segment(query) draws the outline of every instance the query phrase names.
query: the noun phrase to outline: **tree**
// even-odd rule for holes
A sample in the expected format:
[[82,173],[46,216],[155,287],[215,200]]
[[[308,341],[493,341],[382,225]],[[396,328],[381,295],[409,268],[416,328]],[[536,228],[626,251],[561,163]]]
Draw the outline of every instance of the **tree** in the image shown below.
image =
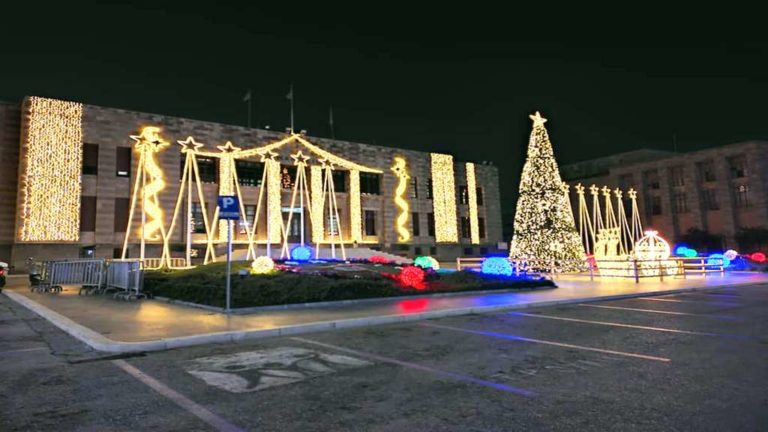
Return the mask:
[[553,264],[558,270],[568,270],[576,268],[585,255],[584,248],[576,228],[568,197],[567,186],[562,181],[545,125],[546,120],[537,112],[529,117],[533,120],[533,128],[530,137],[526,160],[520,180],[519,195],[514,221],[514,233],[510,246],[510,259],[534,259],[537,263],[542,260],[541,264],[532,264],[536,267],[548,267]]

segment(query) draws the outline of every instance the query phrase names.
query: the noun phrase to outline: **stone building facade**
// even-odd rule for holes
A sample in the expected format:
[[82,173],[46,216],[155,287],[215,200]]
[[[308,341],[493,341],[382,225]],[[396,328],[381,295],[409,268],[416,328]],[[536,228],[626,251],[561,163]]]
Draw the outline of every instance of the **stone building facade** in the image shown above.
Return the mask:
[[[113,258],[121,255],[134,184],[140,160],[133,138],[146,126],[156,126],[170,144],[156,154],[156,159],[162,170],[165,186],[158,194],[158,204],[163,210],[163,225],[169,228],[179,192],[185,156],[177,142],[191,136],[209,152],[218,152],[217,147],[229,142],[242,149],[259,147],[287,138],[286,133],[76,103],[81,127],[80,135],[70,134],[64,137],[83,150],[63,158],[58,152],[40,153],[54,147],[61,149],[58,136],[70,132],[57,126],[58,117],[35,112],[35,102],[51,102],[55,107],[66,102],[28,96],[21,103],[0,103],[0,260],[21,268],[26,258],[47,259],[89,257]],[[350,219],[352,215],[349,171],[338,169],[333,173],[343,237],[347,246],[361,246],[411,257],[425,253],[444,260],[496,252],[502,237],[498,170],[493,165],[452,162],[456,221],[435,220],[435,201],[433,197],[434,154],[302,135],[303,139],[322,149],[348,161],[378,170],[380,174],[361,173],[360,214],[360,242],[353,241]],[[412,237],[409,241],[399,242],[396,223],[400,210],[393,202],[398,179],[390,169],[396,156],[406,159],[410,177],[404,197],[410,208],[406,226]],[[258,159],[238,163],[237,170],[243,200],[250,218],[255,211],[260,191],[263,166]],[[76,235],[63,240],[29,237],[30,218],[47,218],[50,227],[73,215],[79,220]],[[219,162],[200,157],[198,163],[208,218],[212,219],[221,175]],[[300,150],[309,153],[294,141],[277,151],[285,187],[280,192],[285,221],[291,197],[290,185],[296,176],[291,155]],[[181,217],[181,227],[168,234],[172,256],[183,256],[185,231],[191,230],[197,242],[207,236],[199,230],[200,217]],[[79,197],[63,194],[60,187],[51,186],[46,182],[58,182],[58,169],[66,177],[66,167],[76,163],[80,164]],[[436,242],[435,230],[454,222],[458,233],[454,241]],[[49,179],[35,171],[41,160],[55,168]],[[468,194],[468,169],[475,172],[476,194]],[[129,257],[137,257],[138,237],[129,237]],[[235,249],[242,248],[243,230],[235,230]],[[148,242],[147,257],[156,254],[161,244]],[[470,215],[470,196],[476,204],[477,217]],[[255,234],[262,243],[266,243],[266,231]],[[56,218],[45,211],[62,207]],[[66,204],[72,200],[78,207],[68,212]],[[310,215],[305,215],[305,229],[310,232]],[[139,229],[135,214],[131,230]],[[289,241],[296,242],[295,232],[291,231]]]
[[641,150],[563,166],[561,170],[565,181],[572,185],[580,183],[586,186],[593,184],[626,190],[633,187],[638,193],[638,206],[645,226],[657,230],[669,239],[677,240],[691,230],[699,230],[723,237],[722,247],[748,252],[736,241],[737,235],[741,230],[753,228],[768,229],[768,142],[751,141],[686,153],[678,153],[650,150]]

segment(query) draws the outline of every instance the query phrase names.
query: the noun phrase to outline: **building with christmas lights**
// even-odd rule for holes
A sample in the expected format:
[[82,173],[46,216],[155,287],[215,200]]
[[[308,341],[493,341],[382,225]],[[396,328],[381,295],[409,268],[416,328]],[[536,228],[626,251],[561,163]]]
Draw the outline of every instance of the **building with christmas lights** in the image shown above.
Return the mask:
[[[430,255],[442,260],[494,252],[502,240],[498,169],[492,165],[458,162],[450,155],[409,150],[264,130],[29,96],[19,103],[0,103],[0,259],[21,268],[29,256],[38,260],[86,257],[114,258],[139,256],[140,242],[147,256],[161,256],[164,246],[172,257],[184,257],[186,240],[192,244],[195,259],[201,261],[211,243],[221,254],[226,226],[216,215],[216,195],[240,195],[243,216],[233,229],[234,250],[266,244],[269,233],[278,252],[282,241],[295,245],[306,235],[306,243],[328,242],[331,236],[348,247],[368,248],[405,256]],[[301,209],[291,202],[302,199]],[[304,207],[314,203],[314,211]]]
[[762,244],[768,232],[768,142],[753,141],[727,145],[693,152],[681,153],[644,149],[562,166],[561,171],[564,181],[571,185],[581,184],[587,187],[593,184],[626,190],[632,188],[638,192],[638,205],[646,227],[655,229],[678,242],[699,238],[708,249],[734,248],[744,252],[754,252],[768,245]]

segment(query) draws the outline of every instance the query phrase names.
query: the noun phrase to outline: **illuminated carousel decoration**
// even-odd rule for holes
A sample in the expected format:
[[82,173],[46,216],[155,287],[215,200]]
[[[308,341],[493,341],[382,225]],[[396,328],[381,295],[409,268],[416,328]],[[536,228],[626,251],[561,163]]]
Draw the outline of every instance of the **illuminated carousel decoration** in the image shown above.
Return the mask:
[[395,192],[394,201],[400,210],[395,223],[395,227],[398,233],[398,242],[406,242],[411,239],[411,235],[407,227],[407,224],[410,210],[408,202],[404,198],[409,179],[410,179],[408,172],[405,158],[401,157],[394,157],[394,164],[391,168],[398,180],[398,183]]
[[[340,219],[333,183],[333,172],[336,167],[350,171],[350,225],[352,229],[352,241],[361,241],[361,232],[360,172],[382,174],[381,170],[364,166],[337,156],[314,145],[299,134],[293,133],[282,139],[259,147],[243,149],[230,142],[217,146],[218,152],[208,151],[191,137],[179,142],[184,159],[180,184],[169,229],[165,230],[163,210],[160,205],[159,194],[166,186],[162,169],[155,159],[156,154],[169,145],[161,136],[157,127],[147,126],[142,129],[140,134],[132,137],[137,143],[134,148],[140,154],[138,172],[134,184],[127,231],[123,247],[123,258],[127,255],[134,215],[137,209],[141,210],[138,233],[141,245],[140,259],[145,260],[145,242],[161,244],[161,257],[152,259],[160,267],[170,267],[180,259],[171,260],[170,243],[172,235],[186,221],[186,231],[179,237],[185,242],[185,254],[182,267],[191,267],[191,259],[198,254],[193,245],[205,246],[204,264],[217,261],[216,246],[226,241],[227,221],[219,221],[219,208],[214,203],[207,207],[198,165],[198,157],[217,160],[219,170],[219,195],[237,195],[240,203],[241,229],[232,243],[247,245],[246,260],[258,258],[257,245],[266,245],[266,256],[270,257],[273,243],[281,245],[281,255],[286,258],[290,253],[288,232],[295,209],[301,218],[300,247],[305,247],[304,207],[309,215],[312,240],[317,258],[321,245],[331,245],[331,257],[336,257],[335,247],[341,247],[342,258],[346,259],[344,247],[343,223]],[[244,195],[238,178],[236,160],[260,160],[264,167],[254,212],[251,216],[246,212]],[[301,149],[291,155],[297,168],[296,178],[291,182],[292,192],[289,215],[285,225],[282,216],[282,191],[284,184],[277,152],[290,144]],[[194,233],[195,217],[202,217],[204,233]],[[263,238],[256,239],[259,225],[267,225]],[[307,181],[306,166],[310,166],[311,181]],[[326,229],[324,218],[327,214],[330,226]],[[196,203],[199,214],[192,214]],[[309,165],[311,159],[319,163]],[[262,211],[267,221],[262,221]]]
[[637,269],[640,275],[647,276],[654,276],[662,274],[671,275],[677,274],[681,271],[679,267],[678,261],[669,259],[671,255],[671,249],[668,242],[659,236],[657,231],[650,230],[645,232],[645,235],[635,243],[633,257],[636,261]]

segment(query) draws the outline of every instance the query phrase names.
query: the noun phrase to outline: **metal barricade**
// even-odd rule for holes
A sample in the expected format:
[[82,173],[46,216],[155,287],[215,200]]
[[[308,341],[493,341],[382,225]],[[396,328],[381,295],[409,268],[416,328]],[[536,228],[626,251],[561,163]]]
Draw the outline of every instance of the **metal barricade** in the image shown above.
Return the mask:
[[103,281],[105,264],[104,260],[95,260],[87,259],[83,260],[49,261],[41,264],[40,268],[40,275],[41,279],[39,283],[31,287],[31,291],[48,292],[62,292],[62,285],[80,285],[82,289],[94,289],[98,290],[101,286]]
[[115,291],[114,297],[130,300],[146,297],[142,292],[143,276],[142,264],[140,260],[112,260],[107,263],[105,286],[104,292]]

